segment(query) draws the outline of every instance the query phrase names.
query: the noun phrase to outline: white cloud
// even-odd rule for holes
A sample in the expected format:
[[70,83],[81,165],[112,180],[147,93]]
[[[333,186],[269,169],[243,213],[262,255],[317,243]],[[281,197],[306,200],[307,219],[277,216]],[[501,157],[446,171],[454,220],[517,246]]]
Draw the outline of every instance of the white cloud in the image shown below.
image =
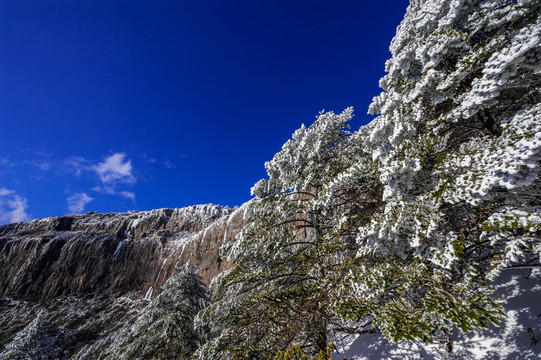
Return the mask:
[[133,201],[135,201],[135,193],[133,192],[126,191],[122,191],[120,194],[124,197]]
[[2,187],[0,190],[0,224],[14,223],[18,222],[22,222],[28,220],[29,216],[26,212],[27,206],[27,199],[20,196],[13,190],[10,190]]
[[15,195],[12,200],[8,200],[8,206],[11,208],[10,217],[11,222],[22,222],[27,220],[30,218],[26,212],[27,204],[27,199],[23,198],[18,195]]
[[0,163],[2,166],[6,166],[13,167],[15,164],[8,159],[6,158],[0,158]]
[[119,193],[114,186],[106,185],[102,186],[96,186],[92,188],[92,190],[98,193],[112,195],[119,195]]
[[147,154],[145,152],[141,157],[143,161],[150,164],[158,162],[157,161],[157,159],[153,158]]
[[99,176],[103,184],[125,183],[134,183],[136,180],[132,173],[132,166],[130,160],[125,160],[126,155],[122,153],[116,153],[104,159],[105,161],[97,164],[93,168]]
[[4,196],[13,194],[14,192],[13,190],[9,190],[5,188],[0,188],[0,196]]
[[86,205],[94,199],[86,194],[87,193],[77,193],[67,198],[69,212],[70,211],[74,213],[79,213],[83,212]]
[[64,170],[70,173],[73,173],[76,177],[80,177],[82,175],[83,171],[92,170],[94,169],[88,165],[88,161],[81,157],[76,156],[72,156],[64,160],[62,166]]
[[164,161],[163,165],[166,169],[170,170],[168,169],[173,169],[177,167],[174,163],[167,159],[168,160]]
[[51,167],[51,158],[53,154],[40,151],[38,151],[34,153],[34,158],[28,162],[31,165],[37,168],[42,171],[48,171]]
[[49,161],[45,160],[37,160],[35,161],[31,161],[30,164],[31,165],[41,170],[42,171],[47,171],[50,169],[51,165]]

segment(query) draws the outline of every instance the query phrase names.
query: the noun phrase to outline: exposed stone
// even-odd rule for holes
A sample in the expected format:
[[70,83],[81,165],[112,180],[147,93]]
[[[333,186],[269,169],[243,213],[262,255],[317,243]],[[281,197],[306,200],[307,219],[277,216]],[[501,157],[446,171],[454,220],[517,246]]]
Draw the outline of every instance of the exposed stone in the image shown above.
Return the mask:
[[13,344],[23,340],[27,331],[39,332],[47,346],[37,344],[41,358],[70,358],[79,348],[112,334],[113,330],[134,318],[149,299],[157,296],[168,278],[178,272],[179,267],[189,261],[200,268],[202,277],[207,284],[218,274],[232,266],[232,262],[221,258],[218,251],[225,237],[235,235],[244,225],[244,207],[232,209],[215,205],[197,205],[179,209],[158,209],[153,211],[103,214],[93,212],[82,215],[73,215],[33,220],[28,222],[0,226],[0,346],[0,354],[13,354]]
[[202,276],[207,283],[216,275],[232,264],[219,258],[219,248],[226,234],[233,235],[242,227],[243,212],[212,205],[199,205],[180,209],[161,209],[145,212],[134,212],[114,214],[103,214],[93,213],[35,220],[24,223],[0,226],[0,296],[17,300],[33,301],[71,295],[137,292],[140,296],[144,296],[150,287],[154,288],[153,295],[157,295],[162,284],[176,272],[175,267],[190,261],[201,268]]

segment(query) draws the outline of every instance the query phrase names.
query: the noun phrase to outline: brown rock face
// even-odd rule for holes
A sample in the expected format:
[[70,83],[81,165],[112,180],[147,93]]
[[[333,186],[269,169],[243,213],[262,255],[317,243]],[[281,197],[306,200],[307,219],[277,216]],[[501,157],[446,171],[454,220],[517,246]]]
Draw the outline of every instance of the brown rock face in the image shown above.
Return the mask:
[[93,213],[35,220],[24,223],[0,226],[0,297],[28,301],[36,301],[68,296],[81,296],[89,294],[135,293],[140,297],[154,297],[168,278],[175,273],[178,266],[190,261],[201,269],[201,274],[206,284],[219,273],[229,268],[232,264],[219,256],[219,249],[225,236],[233,236],[243,227],[243,207],[235,210],[214,205],[198,205],[180,209],[161,209],[145,212],[134,212],[114,214],[103,214]]
[[232,264],[219,256],[219,249],[226,236],[234,236],[244,226],[244,208],[233,209],[212,205],[198,205],[180,209],[160,209],[151,211],[110,214],[93,213],[35,220],[23,223],[0,226],[0,358],[73,359],[98,359],[101,346],[114,337],[123,326],[134,322],[149,303],[150,299],[157,296],[167,279],[178,272],[179,267],[189,261],[199,267],[204,281],[208,284],[214,276],[229,268]]

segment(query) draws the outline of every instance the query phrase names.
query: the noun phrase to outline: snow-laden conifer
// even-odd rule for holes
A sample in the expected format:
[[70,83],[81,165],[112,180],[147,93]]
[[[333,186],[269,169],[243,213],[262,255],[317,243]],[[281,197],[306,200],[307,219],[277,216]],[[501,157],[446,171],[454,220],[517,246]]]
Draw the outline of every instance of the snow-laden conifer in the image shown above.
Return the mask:
[[339,114],[321,113],[310,127],[302,126],[266,166],[269,177],[257,183],[252,190],[255,197],[249,205],[246,213],[250,222],[236,238],[227,240],[222,247],[223,255],[235,259],[237,266],[217,280],[216,302],[200,314],[201,321],[208,321],[219,336],[199,351],[199,358],[267,358],[277,351],[296,346],[314,356],[328,349],[328,333],[330,329],[346,329],[345,325],[333,310],[333,299],[347,273],[357,249],[354,236],[357,227],[364,222],[381,196],[376,171],[371,161],[348,131],[347,121],[353,116],[350,108]]
[[[501,315],[498,303],[491,295],[490,283],[502,269],[517,262],[537,261],[539,257],[541,197],[540,189],[541,131],[541,45],[541,3],[536,1],[455,0],[451,1],[428,0],[411,3],[391,45],[392,58],[386,64],[387,75],[379,82],[384,92],[374,99],[369,112],[381,114],[372,122],[366,141],[373,151],[372,158],[380,164],[380,180],[384,187],[384,210],[373,217],[370,226],[360,226],[357,241],[361,245],[357,254],[364,264],[351,270],[350,281],[353,292],[346,288],[344,294],[351,306],[341,305],[350,312],[361,298],[361,311],[350,318],[370,316],[383,333],[392,340],[415,339],[433,340],[435,335],[444,337],[455,327],[462,331],[496,322]],[[373,256],[381,257],[381,262],[373,264]]]
[[193,353],[206,339],[205,328],[195,328],[194,323],[195,315],[202,309],[209,305],[209,298],[204,284],[198,274],[198,269],[188,263],[183,267],[179,273],[171,277],[163,287],[163,291],[145,307],[133,324],[126,324],[112,339],[104,341],[80,352],[80,358],[127,359],[176,359],[180,360],[189,359]]
[[311,127],[301,127],[266,166],[269,177],[258,182],[252,190],[256,197],[247,209],[251,223],[235,238],[224,242],[223,254],[236,260],[237,266],[218,280],[217,301],[199,316],[212,324],[217,337],[199,352],[199,357],[265,357],[296,344],[315,355],[334,332],[381,331],[390,341],[415,340],[444,343],[448,351],[452,351],[451,333],[497,324],[504,315],[498,300],[493,297],[492,283],[505,267],[539,262],[541,230],[541,35],[541,2],[534,0],[418,0],[411,3],[391,45],[392,58],[386,63],[387,74],[379,83],[384,91],[372,101],[369,112],[380,115],[369,125],[352,134],[344,126],[352,112],[321,114]]

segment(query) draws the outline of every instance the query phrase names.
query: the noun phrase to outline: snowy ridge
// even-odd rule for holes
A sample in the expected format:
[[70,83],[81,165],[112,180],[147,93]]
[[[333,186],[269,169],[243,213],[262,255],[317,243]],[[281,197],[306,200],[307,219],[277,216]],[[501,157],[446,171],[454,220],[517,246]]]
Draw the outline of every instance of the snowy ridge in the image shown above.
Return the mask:
[[[34,220],[26,223],[13,224],[0,227],[0,268],[5,280],[0,285],[0,358],[35,355],[44,358],[71,358],[74,349],[78,344],[107,341],[113,329],[140,316],[139,311],[161,295],[164,284],[188,262],[197,264],[208,282],[218,273],[231,266],[229,262],[220,260],[218,251],[226,233],[233,234],[242,226],[242,211],[210,204],[177,209],[157,209],[152,211],[104,214],[92,213]],[[95,358],[90,354],[80,354],[81,358]],[[68,327],[70,323],[79,324],[76,328]],[[104,311],[103,307],[111,308],[111,312]]]

